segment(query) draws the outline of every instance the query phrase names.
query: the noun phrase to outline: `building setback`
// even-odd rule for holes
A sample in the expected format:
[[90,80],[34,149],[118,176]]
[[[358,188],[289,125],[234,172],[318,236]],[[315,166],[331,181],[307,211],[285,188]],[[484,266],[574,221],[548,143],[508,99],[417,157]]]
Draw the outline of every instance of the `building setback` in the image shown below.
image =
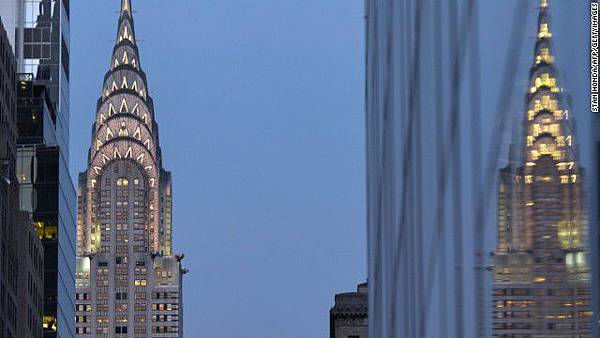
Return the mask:
[[498,195],[498,244],[494,254],[493,283],[493,308],[492,329],[494,337],[591,337],[591,310],[590,271],[588,260],[586,219],[583,198],[584,175],[578,161],[572,118],[566,94],[559,85],[553,54],[552,33],[550,29],[548,0],[541,0],[536,43],[534,50],[534,61],[529,73],[529,83],[523,125],[523,162],[517,167],[509,166],[501,170]]
[[140,61],[130,0],[122,0],[116,42],[112,52],[110,67],[105,77],[93,127],[87,170],[79,175],[76,292],[76,333],[78,337],[183,337],[182,277],[185,272],[181,265],[182,255],[172,255],[171,196],[171,174],[163,169],[159,139],[152,98],[148,94],[147,80]]
[[359,284],[356,292],[336,294],[335,299],[335,305],[330,311],[330,338],[368,338],[368,283]]

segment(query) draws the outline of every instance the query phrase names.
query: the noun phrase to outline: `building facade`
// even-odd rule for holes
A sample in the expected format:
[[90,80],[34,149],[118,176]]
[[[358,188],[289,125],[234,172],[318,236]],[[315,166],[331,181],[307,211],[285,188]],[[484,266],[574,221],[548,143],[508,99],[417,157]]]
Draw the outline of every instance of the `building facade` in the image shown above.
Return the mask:
[[479,325],[474,307],[469,304],[474,297],[474,256],[467,250],[472,250],[473,222],[469,219],[473,213],[462,212],[474,204],[474,195],[466,182],[480,175],[461,154],[472,154],[481,143],[480,139],[473,141],[466,131],[472,126],[465,116],[473,111],[481,115],[481,110],[459,105],[458,98],[469,103],[473,91],[461,90],[472,85],[467,72],[458,70],[457,50],[470,50],[471,40],[458,34],[465,10],[479,1],[395,0],[365,0],[366,17],[366,149],[368,270],[369,292],[369,336],[378,338],[449,337],[479,337],[475,331]]
[[18,280],[17,295],[18,309],[17,318],[19,318],[17,325],[18,338],[43,338],[44,290],[44,248],[38,234],[37,230],[34,226],[30,214],[20,211],[20,220],[16,223],[19,225],[17,230],[18,264]]
[[44,338],[74,337],[74,287],[76,232],[76,194],[68,168],[69,156],[69,38],[69,0],[11,0],[0,3],[0,15],[10,23],[9,37],[16,57],[19,75],[18,98],[18,124],[20,136],[18,140],[18,179],[21,187],[20,210],[28,212],[34,223],[44,248],[44,314],[43,318]]
[[56,125],[57,115],[48,93],[46,85],[37,83],[31,74],[20,74],[17,91],[17,104],[19,120],[18,155],[17,169],[20,186],[20,209],[29,213],[33,220],[36,231],[44,249],[44,314],[43,319],[44,337],[72,337],[74,330],[74,299],[75,233],[74,204],[76,196],[67,167],[67,162],[58,142]]
[[0,23],[0,58],[2,66],[0,71],[0,160],[2,164],[0,175],[0,227],[1,231],[0,242],[0,299],[0,337],[42,338],[43,297],[43,251],[40,239],[37,236],[31,217],[28,213],[19,210],[19,201],[20,187],[17,178],[17,138],[18,130],[16,64],[9,37]]
[[0,168],[0,300],[0,336],[18,338],[17,323],[18,301],[17,297],[18,269],[18,249],[16,240],[19,229],[18,196],[18,187],[15,168],[16,160],[16,137],[17,133],[16,124],[16,64],[6,32],[0,20]]
[[572,118],[568,105],[568,97],[559,84],[557,70],[553,55],[553,45],[549,19],[549,9],[547,0],[541,0],[533,64],[529,73],[529,83],[523,123],[523,143],[522,164],[515,166],[510,165],[501,170],[498,191],[498,239],[497,248],[493,256],[493,337],[591,337],[591,276],[587,243],[587,229],[583,195],[585,177],[583,170],[579,165]]
[[335,299],[335,305],[330,311],[330,338],[368,338],[368,283],[359,284],[356,292],[336,294]]
[[8,36],[16,58],[19,85],[17,89],[18,103],[18,126],[19,130],[17,164],[18,178],[21,190],[20,197],[21,210],[28,212],[34,223],[44,248],[44,314],[43,319],[44,337],[74,337],[74,287],[76,232],[76,194],[68,168],[69,156],[69,50],[70,23],[69,0],[8,0],[0,2],[0,17],[7,22]]
[[76,333],[78,337],[183,337],[182,277],[185,272],[181,265],[182,255],[172,255],[171,174],[162,167],[162,157],[152,99],[148,93],[146,74],[142,71],[130,0],[122,0],[118,25],[116,44],[113,49],[109,69],[105,76],[92,133],[87,172],[80,173],[78,196],[79,201],[77,238],[76,313]]

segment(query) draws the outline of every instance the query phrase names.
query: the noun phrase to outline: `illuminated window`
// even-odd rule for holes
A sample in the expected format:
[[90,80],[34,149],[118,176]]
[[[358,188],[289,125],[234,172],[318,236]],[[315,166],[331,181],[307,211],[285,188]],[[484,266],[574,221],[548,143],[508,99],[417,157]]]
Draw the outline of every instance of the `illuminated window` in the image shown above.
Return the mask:
[[125,122],[123,122],[122,121],[121,126],[119,133],[120,138],[121,137],[125,137],[129,136],[129,134]]
[[547,64],[552,64],[554,61],[553,57],[550,53],[550,52],[548,48],[541,48],[539,51],[538,55],[536,57],[536,64],[543,62]]
[[142,280],[135,280],[134,285],[137,286],[147,286],[147,281],[144,279],[140,279]]
[[125,99],[122,99],[121,107],[120,108],[120,112],[123,113],[128,111],[128,108],[127,103]]
[[533,146],[534,137],[530,135],[528,136],[527,137],[527,146]]
[[534,86],[531,87],[531,93],[534,93],[538,91],[541,87],[545,87],[549,88],[553,92],[559,92],[559,88],[557,87],[557,83],[556,78],[552,77],[549,73],[545,73],[535,78],[534,82]]
[[538,38],[543,39],[552,37],[552,33],[549,31],[549,27],[548,23],[541,23],[539,29]]
[[117,186],[128,186],[129,184],[129,182],[127,178],[119,178],[117,181]]

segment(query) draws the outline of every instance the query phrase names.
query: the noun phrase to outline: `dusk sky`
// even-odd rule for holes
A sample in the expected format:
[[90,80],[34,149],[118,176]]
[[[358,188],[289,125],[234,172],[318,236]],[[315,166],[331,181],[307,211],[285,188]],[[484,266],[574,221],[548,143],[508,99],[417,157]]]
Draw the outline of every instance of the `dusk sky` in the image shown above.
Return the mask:
[[[271,337],[294,338],[325,337],[329,331],[329,312],[335,293],[354,290],[357,284],[366,280],[365,182],[363,92],[363,1],[199,0],[134,0],[136,31],[141,54],[141,65],[148,76],[150,93],[154,99],[165,168],[172,171],[174,183],[174,251],[187,254],[183,264],[192,271],[184,280],[184,321],[186,337]],[[71,47],[72,176],[85,169],[91,134],[91,126],[102,81],[109,64],[116,31],[119,6],[118,0],[72,0]]]
[[[136,31],[141,54],[141,65],[148,76],[150,94],[154,99],[165,168],[172,171],[174,182],[174,250],[187,254],[183,264],[192,271],[184,280],[184,320],[186,337],[253,338],[323,338],[329,335],[329,312],[335,293],[355,290],[356,284],[366,280],[364,89],[364,0],[134,0]],[[92,123],[103,77],[108,68],[116,31],[119,0],[84,0],[71,2],[71,176],[85,169]],[[567,90],[573,94],[575,116],[580,126],[587,124],[586,70],[585,7],[566,0],[552,1],[558,65],[563,71]],[[517,0],[496,1],[480,0],[481,11],[483,111],[485,117],[494,114],[505,57],[513,5]],[[523,36],[522,70],[514,87],[524,95],[527,68],[531,65],[534,32],[531,24],[528,36]],[[587,128],[580,128],[579,141],[589,135]],[[530,24],[534,19],[534,1],[530,1]],[[484,117],[484,129],[491,129],[491,118]]]

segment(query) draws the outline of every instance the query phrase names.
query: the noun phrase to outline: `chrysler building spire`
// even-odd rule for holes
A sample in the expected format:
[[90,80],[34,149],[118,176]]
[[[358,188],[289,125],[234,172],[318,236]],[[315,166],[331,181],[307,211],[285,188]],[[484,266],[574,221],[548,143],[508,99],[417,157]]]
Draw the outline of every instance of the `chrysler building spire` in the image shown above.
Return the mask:
[[[152,98],[148,95],[148,80],[141,67],[139,50],[136,42],[131,0],[122,0],[115,44],[112,51],[110,66],[103,79],[102,91],[98,99],[89,152],[87,170],[80,174],[78,195],[77,294],[77,310],[93,307],[96,316],[78,324],[77,333],[114,334],[140,333],[149,338],[168,333],[183,336],[180,286],[184,271],[181,266],[181,257],[172,254],[172,200],[171,173],[163,169],[161,152]],[[146,315],[160,310],[148,308],[149,301],[157,292],[168,300],[170,308],[160,309],[168,312],[169,317],[178,319],[157,326]],[[116,295],[109,295],[107,290],[115,291]],[[84,310],[76,315],[87,316]],[[168,316],[162,313],[157,316]]]
[[525,112],[523,120],[523,163],[517,166],[510,165],[500,171],[498,191],[498,242],[494,257],[494,303],[493,336],[554,336],[559,337],[590,336],[590,271],[588,262],[587,227],[583,199],[583,171],[578,162],[572,118],[563,89],[560,85],[553,52],[552,34],[549,17],[549,4],[547,0],[540,0],[533,64],[529,72],[529,82],[525,103]]

